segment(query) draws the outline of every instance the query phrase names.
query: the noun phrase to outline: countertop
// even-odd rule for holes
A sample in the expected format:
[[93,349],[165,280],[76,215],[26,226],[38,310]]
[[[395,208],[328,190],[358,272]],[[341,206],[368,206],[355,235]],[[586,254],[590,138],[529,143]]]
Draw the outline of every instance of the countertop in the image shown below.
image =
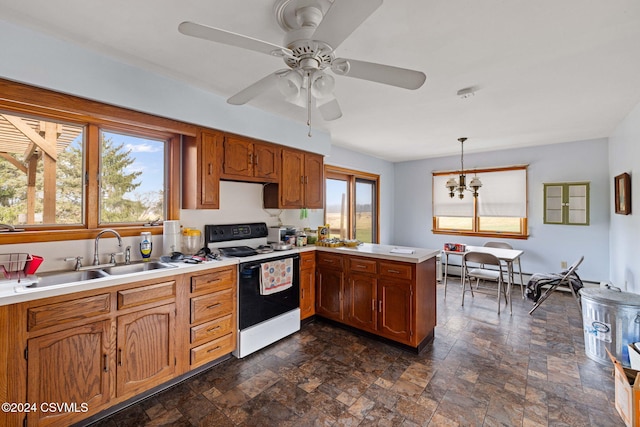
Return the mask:
[[278,256],[310,251],[321,251],[369,257],[394,261],[413,263],[421,263],[439,254],[441,250],[364,243],[356,247],[329,247],[315,246],[295,247],[290,250],[270,253],[241,258],[224,258],[220,260],[204,262],[199,264],[171,263],[176,268],[165,268],[146,272],[117,275],[38,288],[28,288],[16,281],[0,281],[0,306],[73,293],[82,291],[100,289],[143,280],[158,279],[179,274],[189,274],[216,268]]

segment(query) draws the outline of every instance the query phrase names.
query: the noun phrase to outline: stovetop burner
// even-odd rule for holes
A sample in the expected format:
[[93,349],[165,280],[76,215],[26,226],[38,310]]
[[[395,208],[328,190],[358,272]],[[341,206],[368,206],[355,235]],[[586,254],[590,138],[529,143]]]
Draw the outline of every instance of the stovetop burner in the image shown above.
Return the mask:
[[248,246],[237,246],[235,247],[229,247],[219,248],[219,250],[224,256],[233,257],[245,257],[259,254],[258,251]]

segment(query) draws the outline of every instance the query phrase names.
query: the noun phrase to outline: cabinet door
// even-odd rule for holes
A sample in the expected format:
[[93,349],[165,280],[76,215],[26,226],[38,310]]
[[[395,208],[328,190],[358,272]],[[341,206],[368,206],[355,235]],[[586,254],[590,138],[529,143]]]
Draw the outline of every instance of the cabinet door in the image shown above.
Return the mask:
[[315,268],[308,268],[304,269],[301,269],[300,276],[300,302],[301,320],[309,317],[315,314]]
[[282,152],[282,175],[280,183],[280,208],[302,208],[304,203],[304,153],[283,149]]
[[224,177],[234,178],[253,177],[253,143],[247,140],[238,138],[231,136],[226,136],[224,140],[224,151],[223,174]]
[[544,184],[544,224],[550,224],[583,225],[589,225],[589,182],[583,182],[581,183],[560,183]]
[[305,203],[303,207],[314,209],[322,209],[323,207],[324,186],[323,173],[323,157],[319,155],[305,154],[305,168],[304,172],[305,188]]
[[343,309],[342,300],[344,275],[342,271],[330,269],[319,268],[317,273],[316,292],[316,313],[328,318],[339,321],[343,321]]
[[398,281],[387,279],[380,279],[378,288],[379,296],[379,333],[384,336],[394,340],[406,343],[411,344],[412,331],[411,326],[414,313],[412,309],[413,291],[411,282]]
[[175,370],[175,353],[174,349],[175,335],[175,303],[161,306],[117,317],[117,393],[119,397],[128,394],[145,390],[161,383],[173,377]]
[[104,320],[30,339],[28,343],[28,376],[27,401],[39,404],[46,402],[77,403],[79,412],[44,412],[38,406],[38,411],[28,414],[28,425],[70,425],[74,421],[86,418],[87,413],[81,411],[81,404],[86,403],[91,412],[95,413],[108,403],[115,364],[113,352],[110,345],[113,341],[112,324],[111,320]]
[[377,312],[376,308],[377,296],[377,280],[375,276],[363,274],[351,273],[348,278],[345,294],[346,321],[351,325],[358,328],[371,331],[377,331]]
[[201,183],[200,194],[200,207],[203,208],[215,209],[219,208],[219,189],[220,173],[219,166],[220,140],[223,137],[218,133],[202,132],[200,146]]
[[271,145],[255,143],[253,151],[254,173],[255,177],[274,182],[277,182],[279,178],[280,166],[280,148]]

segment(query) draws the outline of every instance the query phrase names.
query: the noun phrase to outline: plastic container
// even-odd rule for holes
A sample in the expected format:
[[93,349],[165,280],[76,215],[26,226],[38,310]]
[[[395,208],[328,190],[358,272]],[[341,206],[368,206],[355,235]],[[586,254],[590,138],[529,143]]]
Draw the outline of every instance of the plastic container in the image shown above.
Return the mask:
[[192,255],[198,252],[202,247],[203,242],[201,230],[194,228],[188,228],[184,227],[182,234],[182,250],[185,254]]
[[610,367],[611,361],[606,352],[606,348],[625,366],[630,366],[628,351],[628,344],[640,341],[640,298],[639,294],[599,288],[584,288],[580,290],[584,331],[585,353],[590,359]]
[[141,234],[140,247],[140,251],[143,261],[147,261],[150,259],[152,251],[152,236],[150,232],[142,232]]
[[181,233],[180,228],[179,221],[175,220],[168,220],[163,222],[163,245],[162,250],[164,255],[170,255],[175,252],[180,252],[181,248]]
[[24,270],[25,274],[30,275],[35,274],[35,273],[44,260],[43,257],[35,255],[31,255],[31,260],[28,260],[25,265]]

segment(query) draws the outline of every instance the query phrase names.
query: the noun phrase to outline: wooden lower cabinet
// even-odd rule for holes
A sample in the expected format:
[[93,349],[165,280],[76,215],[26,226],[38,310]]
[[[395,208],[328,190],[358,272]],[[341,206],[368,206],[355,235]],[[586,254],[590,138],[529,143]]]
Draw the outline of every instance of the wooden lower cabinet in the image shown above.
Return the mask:
[[[236,348],[236,288],[237,266],[233,265],[190,274],[178,275],[160,279],[141,281],[112,287],[14,304],[0,309],[0,324],[11,324],[10,349],[0,352],[14,366],[11,378],[3,377],[0,395],[13,402],[32,402],[38,406],[37,410],[19,414],[0,414],[0,425],[56,426],[73,424],[185,374],[192,369],[230,354]],[[50,404],[68,405],[62,410],[43,411],[40,406]],[[190,305],[195,302],[197,308],[192,314]]]
[[386,279],[381,279],[378,284],[379,300],[379,324],[378,333],[383,336],[407,344],[411,344],[411,338],[413,333],[412,326],[414,317],[413,308],[413,284],[409,282],[397,281]]
[[300,254],[300,312],[301,320],[309,317],[315,314],[315,278],[316,272],[315,251],[308,252],[304,252]]
[[[33,338],[28,341],[28,368],[27,401],[37,405],[37,410],[29,412],[27,420],[29,425],[64,425],[86,418],[87,408],[95,412],[106,407],[111,398],[111,387],[114,379],[113,374],[115,366],[112,342],[113,329],[111,320],[102,320]],[[40,407],[43,403],[48,405],[54,403],[68,403],[77,405],[78,412],[60,411],[50,411]]]
[[161,306],[117,317],[117,396],[123,396],[129,394],[134,394],[160,384],[172,378],[175,372],[175,303]]
[[236,347],[237,334],[236,317],[237,293],[236,289],[237,273],[236,265],[217,269],[215,271],[197,274],[190,276],[189,320],[189,340],[188,355],[190,368],[194,368],[210,362],[234,351]]
[[333,320],[342,321],[344,317],[343,312],[344,273],[341,271],[323,267],[318,267],[316,281],[316,314],[320,315]]
[[377,312],[378,300],[377,291],[378,289],[377,278],[373,276],[364,274],[350,273],[347,278],[345,295],[346,315],[346,322],[351,325],[360,329],[375,332],[378,330]]
[[318,276],[316,286],[316,314],[361,330],[372,333],[420,350],[432,338],[436,322],[436,292],[435,259],[432,258],[418,264],[407,263],[355,256],[318,252]]

